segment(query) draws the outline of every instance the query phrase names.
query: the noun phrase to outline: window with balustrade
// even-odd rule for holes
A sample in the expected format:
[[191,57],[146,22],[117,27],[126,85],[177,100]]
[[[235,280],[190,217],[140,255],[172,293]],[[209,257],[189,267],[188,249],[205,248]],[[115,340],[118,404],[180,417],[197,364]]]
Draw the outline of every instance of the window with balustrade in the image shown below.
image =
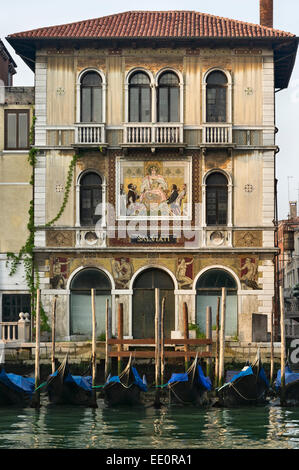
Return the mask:
[[206,182],[206,224],[215,226],[218,225],[227,225],[228,213],[228,182],[226,176],[219,172],[214,172],[207,177]]
[[81,103],[80,112],[80,121],[83,123],[101,123],[103,120],[103,108],[102,104],[103,100],[102,93],[102,78],[97,72],[93,71],[88,71],[82,76],[80,86]]
[[157,95],[157,122],[179,122],[180,106],[180,95],[179,80],[177,75],[173,72],[164,72],[159,78],[158,84]]
[[227,76],[223,72],[218,70],[214,70],[207,76],[206,81],[206,123],[223,123],[227,122],[227,93],[228,83]]
[[129,80],[129,122],[151,122],[151,93],[150,80],[148,75],[144,72],[137,71],[131,76]]
[[80,226],[90,226],[94,225],[101,219],[101,215],[96,213],[98,204],[101,204],[103,200],[103,182],[101,176],[94,172],[89,172],[84,174],[80,180]]

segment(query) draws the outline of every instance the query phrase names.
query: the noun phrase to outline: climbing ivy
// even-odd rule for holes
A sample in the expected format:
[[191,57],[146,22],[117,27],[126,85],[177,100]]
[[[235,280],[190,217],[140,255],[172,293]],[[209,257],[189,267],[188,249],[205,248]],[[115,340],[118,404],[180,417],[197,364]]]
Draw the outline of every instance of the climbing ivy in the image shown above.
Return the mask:
[[60,209],[57,214],[50,222],[46,223],[45,227],[49,227],[51,226],[60,218],[64,211],[67,204],[72,183],[73,174],[76,163],[79,156],[75,154],[72,159],[69,166],[66,183],[65,188],[65,192],[63,201],[61,206]]
[[[7,253],[7,260],[6,265],[10,267],[9,275],[13,276],[16,272],[22,260],[24,267],[26,280],[31,296],[31,311],[33,316],[36,316],[35,305],[35,301],[37,289],[39,289],[40,283],[39,273],[34,264],[34,236],[36,229],[34,222],[34,201],[31,199],[29,206],[29,218],[27,226],[28,232],[28,238],[17,254],[10,252]],[[50,227],[59,219],[64,211],[68,201],[72,180],[74,169],[79,155],[74,155],[70,163],[65,188],[65,193],[63,201],[59,211],[53,219],[44,226],[46,227]],[[34,147],[34,136],[36,116],[33,115],[32,122],[29,135],[30,149],[28,157],[28,161],[32,168],[32,173],[30,181],[30,185],[34,186],[34,171],[38,149]],[[50,327],[48,323],[48,318],[41,303],[40,307],[41,327],[41,331],[50,331]]]

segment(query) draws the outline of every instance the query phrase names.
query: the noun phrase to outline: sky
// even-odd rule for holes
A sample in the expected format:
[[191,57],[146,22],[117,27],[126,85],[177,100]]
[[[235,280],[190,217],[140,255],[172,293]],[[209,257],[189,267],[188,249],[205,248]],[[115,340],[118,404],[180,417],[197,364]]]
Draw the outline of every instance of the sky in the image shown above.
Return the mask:
[[[49,1],[35,0],[18,0],[10,1],[0,0],[0,37],[17,64],[17,73],[14,77],[14,86],[32,86],[34,82],[33,74],[5,40],[6,36],[13,33],[45,26],[50,26],[99,17],[131,10],[192,10],[253,23],[259,23],[259,0],[183,0],[152,0],[148,2],[141,0],[127,0],[123,3],[119,0],[109,0],[109,2],[101,0],[53,0]],[[289,212],[289,201],[297,201],[299,216],[299,150],[297,150],[297,137],[299,133],[299,50],[296,62],[288,89],[283,90],[276,94],[276,125],[279,130],[276,139],[276,144],[281,148],[277,156],[278,200],[278,219],[286,218]],[[294,33],[299,37],[299,0],[274,0],[274,28]]]

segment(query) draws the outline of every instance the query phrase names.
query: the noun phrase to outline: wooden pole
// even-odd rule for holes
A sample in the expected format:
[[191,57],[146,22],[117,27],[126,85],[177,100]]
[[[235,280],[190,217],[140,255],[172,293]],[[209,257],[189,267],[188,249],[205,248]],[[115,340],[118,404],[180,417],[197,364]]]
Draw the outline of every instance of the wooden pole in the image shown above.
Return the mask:
[[105,353],[105,378],[106,380],[108,376],[111,368],[110,364],[110,360],[109,353],[112,347],[108,344],[108,340],[111,339],[111,322],[109,316],[109,299],[106,299],[106,333],[105,338],[106,336]]
[[37,408],[41,407],[40,406],[40,390],[36,390],[39,387],[40,383],[40,289],[37,289],[36,308],[36,336],[35,357],[35,392],[32,401],[31,406]]
[[224,365],[225,343],[225,327],[226,305],[226,288],[222,288],[221,307],[221,321],[220,338],[220,342],[219,347],[220,345],[219,358],[219,386],[222,386],[224,382]]
[[280,316],[281,350],[281,390],[280,401],[282,406],[285,405],[285,355],[286,357],[285,351],[286,353],[285,346],[285,322],[284,301],[284,297],[283,288],[281,285],[279,289],[280,305]]
[[[118,306],[118,339],[121,340],[123,339],[123,303],[119,303]],[[119,376],[122,370],[122,363],[121,358],[122,357],[118,356],[118,374]],[[119,344],[118,347],[118,352],[121,352],[122,350],[123,349],[121,344]]]
[[271,387],[273,383],[274,369],[274,315],[275,301],[273,297],[272,307],[271,318],[271,325],[270,344],[270,351],[271,355],[270,360],[270,383]]
[[215,355],[215,384],[214,382],[215,387],[218,386],[219,378],[219,324],[220,304],[220,297],[218,297],[217,300],[217,304],[216,323],[216,336]]
[[[212,338],[212,309],[209,305],[206,308],[206,339],[211,340]],[[206,370],[206,375],[210,377],[211,371],[211,357],[207,357]],[[210,355],[211,353],[211,345],[207,345],[206,350]]]
[[160,406],[160,375],[161,371],[160,366],[160,343],[161,339],[160,318],[161,320],[160,313],[160,292],[159,288],[155,288],[155,382],[156,386],[155,401],[154,405],[157,407]]
[[164,345],[164,327],[165,307],[165,298],[164,296],[162,300],[161,313],[161,385],[165,384],[164,383],[164,376],[165,364]]
[[52,373],[56,372],[55,371],[55,343],[56,323],[56,306],[57,298],[56,295],[53,299],[52,310],[52,353],[51,357],[52,369]]
[[[92,313],[92,386],[94,387],[96,384],[96,330],[97,326],[96,321],[95,298],[95,290],[93,287],[91,290]],[[96,389],[93,389],[93,406],[95,407],[97,406],[96,399]]]
[[[183,305],[183,327],[184,339],[189,339],[189,333],[188,314],[188,307],[186,302],[184,302]],[[185,371],[189,370],[188,369],[188,356],[186,353],[185,360]],[[185,343],[184,348],[185,352],[187,353],[189,349],[189,345]]]

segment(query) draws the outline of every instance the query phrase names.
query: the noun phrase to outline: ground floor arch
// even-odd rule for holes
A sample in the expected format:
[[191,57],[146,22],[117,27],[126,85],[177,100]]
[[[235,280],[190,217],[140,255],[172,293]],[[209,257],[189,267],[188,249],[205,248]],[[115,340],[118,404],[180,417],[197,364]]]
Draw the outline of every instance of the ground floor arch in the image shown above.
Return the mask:
[[160,288],[160,302],[165,296],[165,311],[164,330],[166,338],[171,336],[171,331],[175,329],[175,305],[174,284],[172,279],[168,273],[161,269],[157,268],[148,268],[140,273],[135,279],[133,285],[132,314],[132,334],[134,338],[155,338],[155,288]]
[[95,288],[95,295],[96,319],[97,325],[96,336],[99,337],[105,333],[105,323],[106,301],[109,298],[109,305],[111,305],[111,283],[106,273],[99,269],[95,268],[84,268],[74,275],[70,284],[70,336],[86,336],[91,337],[92,331],[91,289]]
[[216,268],[208,269],[198,277],[196,284],[196,323],[202,332],[205,332],[206,324],[206,306],[212,306],[212,326],[216,325],[217,303],[218,297],[221,297],[221,290],[224,286],[227,292],[226,305],[226,325],[225,332],[226,336],[237,336],[238,332],[238,308],[237,283],[231,273],[224,269],[216,267]]

